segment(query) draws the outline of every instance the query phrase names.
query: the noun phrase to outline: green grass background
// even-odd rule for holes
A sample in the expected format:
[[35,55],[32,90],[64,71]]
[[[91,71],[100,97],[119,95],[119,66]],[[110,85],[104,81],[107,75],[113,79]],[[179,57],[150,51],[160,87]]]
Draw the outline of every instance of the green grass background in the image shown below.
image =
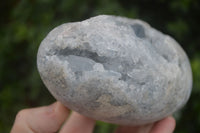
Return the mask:
[[[50,104],[55,100],[46,89],[39,76],[36,66],[36,55],[39,44],[51,29],[63,23],[82,20],[101,14],[106,14],[119,15],[134,18],[138,18],[148,22],[152,26],[161,31],[174,37],[181,45],[188,55],[190,59],[193,72],[194,83],[191,98],[185,107],[176,114],[177,125],[175,133],[196,133],[200,132],[200,60],[200,1],[198,0],[117,0],[6,0],[0,2],[0,83],[0,132],[4,133],[9,132],[15,118],[16,113],[21,109],[26,108]],[[109,133],[114,129],[113,125],[100,122],[98,122],[95,128],[95,133]]]

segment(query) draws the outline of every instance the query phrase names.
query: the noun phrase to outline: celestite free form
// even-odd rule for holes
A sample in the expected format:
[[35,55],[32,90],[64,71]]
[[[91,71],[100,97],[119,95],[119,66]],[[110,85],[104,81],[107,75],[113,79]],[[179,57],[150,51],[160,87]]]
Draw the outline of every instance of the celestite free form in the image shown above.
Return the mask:
[[108,122],[127,125],[138,125],[153,122],[161,119],[171,114],[184,105],[189,98],[192,86],[192,77],[190,65],[186,54],[176,41],[169,36],[157,31],[141,20],[137,20],[114,16],[102,15],[81,22],[67,23],[59,26],[52,30],[42,42],[39,49],[37,59],[38,69],[43,81],[53,96],[58,100],[71,109],[91,118]]

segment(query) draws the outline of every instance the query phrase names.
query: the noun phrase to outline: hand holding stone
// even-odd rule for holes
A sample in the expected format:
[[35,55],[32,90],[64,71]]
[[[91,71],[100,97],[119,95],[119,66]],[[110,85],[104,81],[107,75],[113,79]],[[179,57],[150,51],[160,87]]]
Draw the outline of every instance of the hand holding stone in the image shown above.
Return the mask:
[[69,23],[59,26],[52,30],[42,42],[39,49],[37,59],[38,69],[43,81],[53,96],[67,107],[83,115],[97,120],[124,125],[139,125],[152,123],[170,115],[183,106],[189,98],[192,86],[192,77],[190,65],[186,54],[177,42],[171,37],[156,30],[143,21],[114,16],[102,15],[81,22]]

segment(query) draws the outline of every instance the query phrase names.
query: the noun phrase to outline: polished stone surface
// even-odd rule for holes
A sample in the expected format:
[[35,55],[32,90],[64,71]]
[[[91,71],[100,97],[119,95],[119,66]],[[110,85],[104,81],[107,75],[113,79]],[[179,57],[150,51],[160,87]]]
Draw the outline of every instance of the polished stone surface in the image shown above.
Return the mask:
[[146,23],[140,20],[131,19],[120,17],[104,15],[100,15],[81,22],[67,23],[59,26],[52,30],[42,42],[39,49],[37,59],[38,69],[43,81],[53,96],[58,100],[71,109],[91,118],[117,124],[132,125],[137,125],[144,124],[156,121],[173,113],[184,105],[189,98],[192,86],[192,77],[190,65],[187,57],[185,53],[178,43],[171,37],[162,33],[151,27]]

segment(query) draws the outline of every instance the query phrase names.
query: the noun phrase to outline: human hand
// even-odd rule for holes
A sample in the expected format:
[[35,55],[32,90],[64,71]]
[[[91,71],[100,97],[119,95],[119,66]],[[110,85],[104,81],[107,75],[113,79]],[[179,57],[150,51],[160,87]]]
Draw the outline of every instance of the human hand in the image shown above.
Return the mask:
[[[69,118],[68,118],[70,111],[59,102],[55,102],[54,104],[47,106],[37,108],[27,109],[21,110],[17,115],[14,124],[12,128],[11,133],[52,133],[56,132],[63,133],[92,133],[95,125],[95,120],[93,120],[87,117],[81,115],[75,112],[72,112],[72,113]],[[173,117],[168,117],[156,123],[155,123],[142,126],[132,127],[124,126],[120,126],[116,129],[115,133],[172,133],[175,127],[175,121]]]

